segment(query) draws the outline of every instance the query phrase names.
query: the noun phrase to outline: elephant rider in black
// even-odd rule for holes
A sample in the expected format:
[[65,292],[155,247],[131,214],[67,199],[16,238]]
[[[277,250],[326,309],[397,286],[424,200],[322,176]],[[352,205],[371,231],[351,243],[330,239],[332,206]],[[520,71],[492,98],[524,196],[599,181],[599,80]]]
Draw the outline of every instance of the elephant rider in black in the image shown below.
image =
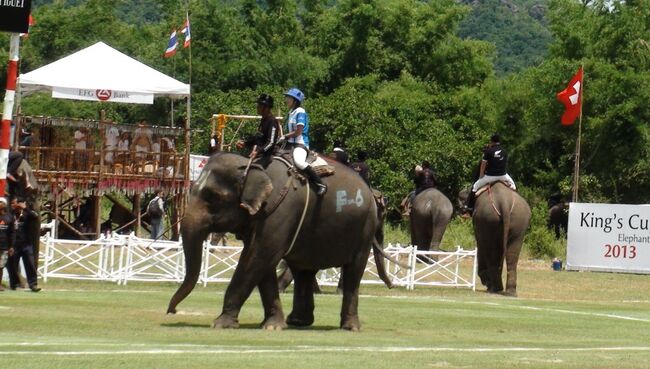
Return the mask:
[[424,160],[421,166],[415,166],[415,177],[414,181],[415,183],[416,189],[410,193],[404,205],[404,216],[410,215],[411,206],[416,196],[427,189],[436,187],[437,182],[436,177],[434,171],[431,169],[430,164],[427,160]]
[[21,198],[13,198],[10,203],[14,213],[16,226],[14,250],[14,254],[9,260],[8,266],[10,285],[11,289],[15,290],[20,283],[19,274],[19,262],[22,259],[29,287],[33,292],[37,292],[41,290],[37,285],[37,273],[35,265],[34,245],[38,240],[39,235],[29,231],[33,228],[34,223],[39,221],[37,213],[27,207],[25,199]]
[[490,137],[490,142],[483,152],[483,158],[480,165],[479,175],[479,179],[473,183],[472,190],[468,196],[466,210],[470,215],[473,211],[476,192],[482,187],[488,184],[499,181],[506,183],[512,190],[516,190],[516,186],[513,180],[507,173],[507,166],[508,156],[506,151],[501,144],[501,138],[497,133]]
[[250,147],[254,147],[249,156],[251,158],[258,158],[259,163],[265,168],[270,164],[276,143],[280,134],[280,125],[272,113],[274,101],[271,95],[261,94],[257,100],[257,113],[262,116],[257,133],[242,141],[238,141],[237,148]]
[[350,167],[359,174],[366,183],[370,186],[370,182],[369,180],[370,174],[370,170],[368,166],[365,162],[367,157],[367,153],[361,150],[357,155],[357,161],[350,164]]
[[334,142],[334,147],[332,152],[329,156],[335,160],[347,166],[350,164],[349,161],[349,156],[341,142],[337,140],[337,141]]
[[425,160],[422,164],[421,168],[416,168],[416,176],[415,180],[416,188],[413,198],[423,191],[430,188],[434,188],[437,183],[435,174],[431,168],[429,162]]

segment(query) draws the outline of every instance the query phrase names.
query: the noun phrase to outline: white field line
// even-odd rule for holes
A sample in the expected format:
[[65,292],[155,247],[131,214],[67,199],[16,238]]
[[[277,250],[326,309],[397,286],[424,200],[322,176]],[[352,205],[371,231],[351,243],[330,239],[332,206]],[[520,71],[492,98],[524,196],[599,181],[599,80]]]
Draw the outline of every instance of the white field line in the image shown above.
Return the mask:
[[490,353],[517,352],[551,352],[555,353],[568,352],[643,352],[650,351],[650,347],[646,346],[614,347],[556,348],[526,347],[465,348],[443,347],[392,347],[372,346],[350,347],[333,346],[331,347],[299,346],[283,348],[237,347],[226,347],[222,346],[208,349],[189,349],[157,348],[134,350],[106,350],[84,351],[0,351],[4,355],[32,355],[55,356],[85,356],[108,355],[156,355],[165,354],[169,355],[186,354],[274,354],[283,353],[287,354],[320,353],[354,353],[358,352],[389,353],[430,352]]
[[421,296],[382,296],[383,298],[398,299],[411,299],[432,300],[440,302],[448,302],[462,304],[482,305],[507,308],[528,310],[543,311],[559,313],[607,318],[642,322],[646,323],[650,323],[650,319],[639,318],[615,314],[597,313],[560,309],[538,307],[523,305],[514,305],[485,301],[466,301],[450,299]]
[[[589,316],[622,320],[635,321],[639,322],[650,323],[650,319],[639,318],[615,314],[595,313],[562,309],[546,308],[522,305],[512,305],[493,302],[470,301],[466,301],[432,297],[428,296],[386,296],[360,295],[359,298],[371,298],[417,300],[431,300],[441,302],[449,302],[463,304],[471,304],[529,310],[543,311],[567,314]],[[166,293],[166,291],[129,290],[107,290],[103,292],[120,293]],[[89,292],[85,290],[50,290],[54,292]],[[179,315],[206,315],[206,313],[179,312]],[[321,296],[327,296],[341,298],[339,295],[322,294]],[[215,295],[224,295],[223,291],[217,291]]]

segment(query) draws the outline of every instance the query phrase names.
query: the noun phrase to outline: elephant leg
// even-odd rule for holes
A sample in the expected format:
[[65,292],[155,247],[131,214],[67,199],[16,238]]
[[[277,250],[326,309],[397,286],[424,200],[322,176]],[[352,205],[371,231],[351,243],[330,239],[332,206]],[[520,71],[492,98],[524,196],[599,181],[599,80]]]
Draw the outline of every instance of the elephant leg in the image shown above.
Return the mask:
[[314,310],[314,292],[313,288],[315,279],[316,271],[306,271],[302,270],[298,271],[294,271],[294,290],[293,309],[287,318],[287,324],[295,326],[309,326],[313,324],[314,318],[313,312]]
[[487,262],[484,253],[481,248],[477,248],[477,274],[481,281],[482,285],[483,285],[490,289],[489,280],[487,272]]
[[490,282],[489,281],[488,292],[493,293],[499,293],[504,290],[503,285],[502,275],[503,271],[503,247],[499,242],[495,245],[493,245],[493,249],[490,253],[488,259],[488,274]]
[[506,286],[505,295],[515,297],[517,296],[517,267],[525,232],[521,232],[514,235],[511,235],[506,252],[506,265],[507,269]]
[[274,270],[271,270],[263,277],[262,281],[258,284],[258,288],[264,309],[264,320],[261,325],[265,330],[280,330],[286,328],[287,326],[284,320],[284,316],[278,290],[278,284],[277,277]]
[[[255,252],[252,247],[245,247],[240,257],[238,264],[226,291],[221,315],[213,321],[213,328],[239,328],[238,316],[241,308],[256,286],[270,273],[275,273],[275,268],[281,257],[281,255],[268,254]],[[273,279],[274,283],[277,283],[277,279]]]
[[278,288],[280,292],[284,293],[287,287],[291,284],[293,280],[293,276],[291,271],[289,267],[285,264],[284,269],[278,278]]
[[342,267],[343,273],[343,298],[341,314],[340,328],[353,331],[359,331],[361,327],[360,321],[358,315],[358,303],[360,282],[364,273],[366,264],[370,253],[370,248],[361,251],[357,254],[351,263],[347,264]]

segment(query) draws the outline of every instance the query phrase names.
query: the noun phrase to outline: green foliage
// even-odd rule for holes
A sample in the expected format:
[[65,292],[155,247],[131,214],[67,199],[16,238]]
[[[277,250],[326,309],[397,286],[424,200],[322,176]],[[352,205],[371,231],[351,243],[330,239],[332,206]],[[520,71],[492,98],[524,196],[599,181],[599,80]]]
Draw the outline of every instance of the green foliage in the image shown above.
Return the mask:
[[559,257],[563,259],[566,254],[566,238],[555,239],[554,232],[546,227],[548,216],[548,209],[545,203],[540,202],[531,207],[532,215],[530,230],[525,237],[523,249],[530,256],[537,258],[549,258]]
[[491,42],[496,46],[495,69],[498,75],[507,75],[541,63],[545,58],[552,39],[545,20],[546,6],[547,1],[541,0],[534,1],[514,0],[483,0],[479,1],[464,1],[472,5],[472,11],[460,22],[459,34],[462,38],[475,39]]
[[[469,177],[472,167],[467,159],[479,152],[479,142],[467,140],[465,135],[457,133],[456,127],[464,128],[471,127],[466,134],[470,137],[478,136],[475,129],[483,123],[468,117],[458,121],[449,118],[449,111],[457,110],[463,99],[450,98],[433,85],[422,82],[408,74],[403,74],[399,80],[384,83],[375,75],[347,80],[343,86],[326,97],[319,98],[310,111],[313,123],[314,146],[319,150],[328,151],[335,140],[343,141],[353,156],[359,151],[366,151],[369,156],[368,164],[372,170],[371,182],[386,195],[395,209],[402,198],[412,190],[412,168],[423,160],[429,160],[437,173],[441,190],[453,199]],[[471,90],[458,90],[458,94],[472,94]]]
[[[255,114],[254,99],[261,91],[276,96],[278,116],[286,113],[280,93],[290,86],[298,86],[308,94],[305,106],[311,117],[314,149],[327,152],[336,138],[344,141],[353,156],[361,150],[368,151],[373,185],[388,194],[393,207],[412,189],[412,166],[427,158],[438,174],[442,191],[454,199],[458,190],[469,185],[482,148],[491,132],[500,131],[510,155],[510,173],[521,187],[531,188],[542,199],[554,192],[569,193],[572,187],[578,124],[564,128],[558,123],[563,110],[554,95],[563,88],[581,64],[585,66],[585,85],[580,187],[582,200],[605,202],[647,202],[650,191],[650,139],[647,123],[650,119],[650,24],[639,20],[650,19],[650,2],[615,1],[509,0],[453,1],[379,0],[292,0],[270,1],[236,0],[190,0],[193,35],[192,53],[192,148],[196,153],[205,153],[211,128],[207,122],[214,113]],[[29,71],[102,40],[141,61],[186,82],[190,79],[188,49],[180,49],[174,58],[161,58],[170,29],[182,25],[185,15],[181,0],[100,1],[35,1],[35,27],[21,49],[22,71]],[[43,95],[23,98],[23,113],[96,118],[101,108],[114,120],[131,122],[144,116],[153,122],[168,122],[170,102],[157,99],[153,108],[51,100]],[[225,137],[230,141],[255,129],[256,121],[241,126],[229,123]],[[0,55],[7,55],[8,36],[0,33]],[[0,82],[4,83],[7,63],[0,63]],[[184,105],[174,107],[184,112]]]

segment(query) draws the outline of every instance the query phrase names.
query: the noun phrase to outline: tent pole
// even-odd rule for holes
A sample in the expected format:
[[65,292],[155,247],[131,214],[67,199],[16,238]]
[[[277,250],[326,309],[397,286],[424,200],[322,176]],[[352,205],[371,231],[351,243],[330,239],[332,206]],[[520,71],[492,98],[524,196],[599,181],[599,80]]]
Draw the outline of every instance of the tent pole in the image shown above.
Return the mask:
[[5,196],[6,179],[11,136],[11,125],[13,118],[13,112],[15,97],[16,84],[18,73],[19,47],[20,43],[20,37],[19,33],[12,33],[10,37],[10,46],[9,59],[7,71],[6,92],[4,100],[4,106],[2,118],[0,125],[0,196]]

